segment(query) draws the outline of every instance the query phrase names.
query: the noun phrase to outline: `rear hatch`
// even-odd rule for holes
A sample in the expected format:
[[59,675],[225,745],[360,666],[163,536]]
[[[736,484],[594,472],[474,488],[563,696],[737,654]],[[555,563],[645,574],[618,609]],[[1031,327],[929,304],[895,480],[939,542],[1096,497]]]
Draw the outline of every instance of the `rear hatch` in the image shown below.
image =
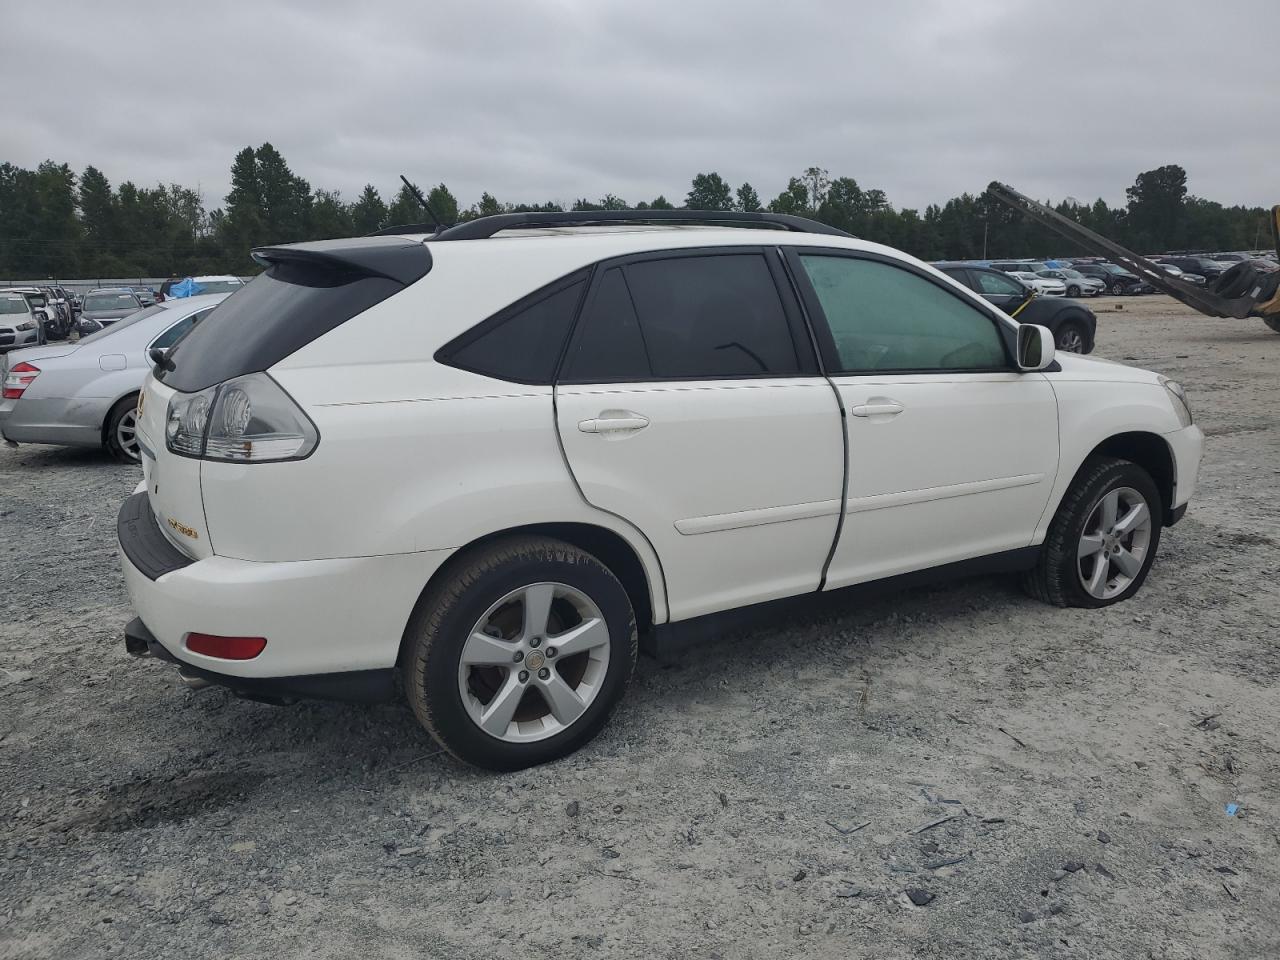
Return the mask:
[[[220,303],[211,314],[178,341],[144,385],[140,405],[139,430],[149,502],[163,532],[184,553],[198,560],[215,554],[219,531],[209,529],[204,502],[202,459],[169,450],[166,433],[171,402],[178,400],[179,407],[197,393],[208,393],[213,420],[218,414],[217,398],[227,381],[264,373],[290,354],[425,275],[432,262],[426,245],[396,236],[300,244],[255,250],[254,256],[267,270]],[[242,463],[234,473],[249,481],[255,471],[274,469],[270,460],[248,464],[226,456],[218,464]],[[224,516],[224,535],[237,540],[242,532],[231,533]]]

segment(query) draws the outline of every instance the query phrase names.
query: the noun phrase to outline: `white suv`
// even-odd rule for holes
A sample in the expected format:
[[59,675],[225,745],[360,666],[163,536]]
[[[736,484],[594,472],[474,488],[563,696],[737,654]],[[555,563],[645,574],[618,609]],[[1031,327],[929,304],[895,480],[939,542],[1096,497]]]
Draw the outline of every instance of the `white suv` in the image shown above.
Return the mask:
[[1162,527],[1179,520],[1193,491],[1203,442],[1178,385],[1151,372],[1055,351],[1047,329],[1017,323],[942,273],[903,254],[800,219],[772,214],[646,213],[513,214],[476,220],[437,233],[296,244],[255,251],[266,272],[227,299],[157,364],[138,403],[145,480],[120,511],[119,534],[124,574],[138,617],[126,629],[127,648],[176,661],[189,686],[219,684],[253,699],[388,698],[400,685],[424,726],[455,756],[487,768],[514,769],[562,756],[592,738],[624,693],[642,636],[669,637],[674,625],[747,605],[915,573],[1021,570],[1033,595],[1062,606],[1100,607],[1131,597],[1151,569]]

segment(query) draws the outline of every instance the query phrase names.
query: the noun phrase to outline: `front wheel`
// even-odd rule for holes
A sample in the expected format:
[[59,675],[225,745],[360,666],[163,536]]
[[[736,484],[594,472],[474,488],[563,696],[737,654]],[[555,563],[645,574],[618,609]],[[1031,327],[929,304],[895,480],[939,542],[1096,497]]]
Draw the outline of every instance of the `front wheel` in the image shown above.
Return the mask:
[[1069,488],[1051,524],[1036,567],[1024,575],[1023,586],[1035,598],[1059,606],[1095,608],[1118,603],[1134,595],[1144,582],[1156,555],[1161,531],[1162,499],[1149,473],[1130,461],[1098,456],[1088,460]]
[[1081,291],[1079,286],[1073,285],[1067,288],[1066,293],[1067,296],[1073,298],[1079,298],[1081,295]]
[[460,760],[492,770],[515,770],[546,762],[578,750],[601,730],[624,693],[636,661],[638,642],[634,615],[627,593],[613,573],[592,555],[566,543],[544,537],[524,537],[494,543],[458,563],[446,579],[425,592],[406,630],[404,666],[408,699],[418,719],[439,744]]
[[1121,283],[1117,282],[1111,285],[1109,291],[1112,295],[1117,296],[1123,295],[1125,288]]

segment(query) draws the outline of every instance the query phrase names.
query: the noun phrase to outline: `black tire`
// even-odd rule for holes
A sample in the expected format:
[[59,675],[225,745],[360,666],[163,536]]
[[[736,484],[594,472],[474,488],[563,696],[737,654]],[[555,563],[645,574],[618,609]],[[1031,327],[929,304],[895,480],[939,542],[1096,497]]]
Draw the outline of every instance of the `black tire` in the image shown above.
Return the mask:
[[119,436],[121,423],[128,417],[136,415],[138,395],[133,394],[120,400],[113,406],[106,419],[104,426],[104,445],[114,458],[123,463],[132,464],[140,464],[141,456],[136,447],[130,448],[122,444]]
[[[1066,493],[1052,521],[1036,566],[1023,574],[1022,586],[1029,595],[1046,603],[1062,607],[1099,608],[1126,600],[1139,590],[1146,578],[1158,550],[1163,514],[1162,498],[1155,483],[1146,471],[1132,462],[1116,458],[1099,456],[1090,458],[1080,469]],[[1093,509],[1107,492],[1119,487],[1128,487],[1135,490],[1145,499],[1152,518],[1150,540],[1141,568],[1128,587],[1114,598],[1102,599],[1088,594],[1080,580],[1077,556],[1077,548]]]
[[1280,334],[1280,317],[1272,316],[1262,318],[1265,325],[1272,330]]
[[1067,296],[1073,298],[1079,298],[1081,295],[1080,287],[1076,285],[1072,285],[1067,288],[1066,293]]
[[[567,543],[545,537],[529,536],[494,542],[459,560],[439,581],[423,593],[406,628],[402,659],[406,694],[415,715],[432,737],[455,758],[489,770],[510,771],[545,763],[574,752],[598,734],[623,695],[637,660],[638,640],[634,613],[625,589],[611,571],[594,556]],[[472,628],[492,604],[519,587],[546,582],[564,583],[586,594],[599,609],[611,635],[609,659],[600,691],[580,717],[559,734],[531,743],[510,743],[485,733],[468,714],[458,683],[462,650]]]
[[1060,351],[1083,354],[1088,352],[1089,345],[1087,332],[1084,326],[1077,321],[1068,320],[1063,322],[1058,326],[1055,336],[1055,348]]
[[1124,295],[1124,284],[1117,282],[1112,284],[1109,291],[1113,297],[1118,297]]

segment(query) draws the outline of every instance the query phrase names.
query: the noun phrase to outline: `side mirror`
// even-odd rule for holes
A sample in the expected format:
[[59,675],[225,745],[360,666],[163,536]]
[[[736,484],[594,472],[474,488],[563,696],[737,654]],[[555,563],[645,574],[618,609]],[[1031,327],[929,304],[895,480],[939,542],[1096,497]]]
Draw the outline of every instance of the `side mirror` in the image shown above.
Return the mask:
[[1055,353],[1054,336],[1047,327],[1031,324],[1023,324],[1018,327],[1017,336],[1017,361],[1019,369],[1024,372],[1033,372],[1046,369],[1054,361]]

